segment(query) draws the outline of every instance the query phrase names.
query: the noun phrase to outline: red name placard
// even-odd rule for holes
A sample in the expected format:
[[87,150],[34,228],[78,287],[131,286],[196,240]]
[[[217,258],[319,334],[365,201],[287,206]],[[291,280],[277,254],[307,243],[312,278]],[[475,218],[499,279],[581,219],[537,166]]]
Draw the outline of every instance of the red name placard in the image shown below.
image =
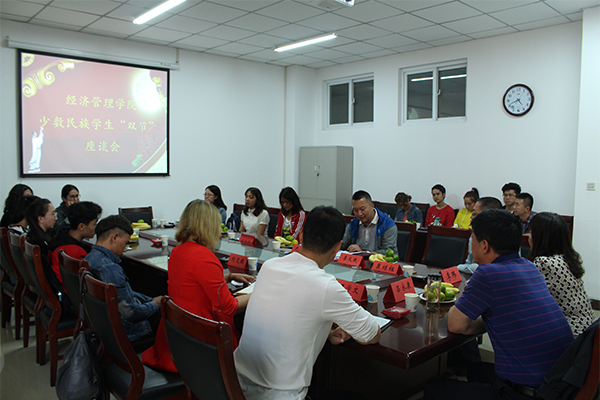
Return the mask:
[[235,254],[231,254],[228,261],[227,266],[230,267],[242,269],[247,269],[248,259],[248,257],[240,255]]
[[365,264],[364,259],[362,256],[349,254],[347,253],[342,253],[337,261],[341,264],[345,265],[346,266],[354,267],[356,266],[365,267]]
[[398,275],[398,271],[400,267],[400,265],[398,264],[379,261],[375,261],[372,266],[372,270],[375,272]]
[[364,285],[350,282],[338,279],[338,281],[349,293],[354,300],[359,302],[366,301],[367,299],[366,287]]
[[296,252],[300,252],[301,248],[301,245],[299,244],[295,244],[297,245],[293,245],[291,252],[293,253]]
[[442,278],[444,282],[452,283],[453,284],[462,282],[462,278],[460,273],[457,267],[455,266],[440,271]]
[[241,234],[239,241],[242,245],[251,246],[256,246],[256,238],[253,236],[245,234]]
[[406,293],[415,293],[415,288],[411,277],[400,280],[391,284],[388,289],[385,295],[383,300],[389,302],[397,303],[403,301]]

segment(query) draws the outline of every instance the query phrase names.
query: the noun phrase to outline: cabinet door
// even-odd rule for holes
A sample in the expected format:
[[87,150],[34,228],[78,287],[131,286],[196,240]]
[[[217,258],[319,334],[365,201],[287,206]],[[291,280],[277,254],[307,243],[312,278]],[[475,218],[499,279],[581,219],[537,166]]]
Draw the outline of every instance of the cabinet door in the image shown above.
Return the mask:
[[318,148],[318,155],[319,175],[317,181],[317,197],[321,199],[328,204],[334,204],[336,196],[337,162],[337,149],[334,147]]
[[300,149],[299,166],[299,196],[303,198],[317,198],[317,182],[318,178],[315,169],[318,168],[318,148],[301,147]]

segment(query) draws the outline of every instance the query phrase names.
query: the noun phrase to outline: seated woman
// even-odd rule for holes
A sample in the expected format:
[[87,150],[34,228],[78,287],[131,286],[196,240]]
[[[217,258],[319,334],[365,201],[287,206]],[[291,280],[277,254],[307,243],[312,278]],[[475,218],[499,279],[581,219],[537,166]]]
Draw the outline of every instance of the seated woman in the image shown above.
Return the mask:
[[[217,208],[203,200],[194,200],[187,205],[180,218],[176,239],[180,244],[173,249],[169,261],[168,293],[175,303],[190,312],[205,318],[229,323],[233,331],[233,346],[237,347],[239,335],[233,322],[233,316],[237,313],[245,310],[250,295],[232,296],[226,283],[234,279],[241,282],[249,283],[255,281],[252,276],[241,274],[229,274],[224,277],[222,264],[213,252],[220,238],[220,216]],[[155,345],[143,353],[142,360],[147,365],[168,371],[177,372],[171,357],[164,329],[158,329]]]
[[280,200],[281,210],[278,216],[278,222],[276,227],[275,236],[293,236],[294,240],[299,240],[299,235],[303,228],[306,216],[299,198],[294,189],[290,187],[285,187],[280,193],[279,198]]
[[69,231],[59,230],[58,235],[49,241],[49,253],[48,257],[50,261],[52,269],[61,285],[63,284],[59,265],[59,251],[64,250],[66,254],[74,258],[83,259],[87,256],[88,252],[82,241],[87,238],[93,238],[95,235],[95,229],[103,209],[98,204],[87,201],[83,202],[76,202],[68,207],[68,219],[70,222],[70,227]]
[[410,195],[400,192],[395,197],[395,201],[399,208],[395,216],[395,221],[404,222],[416,222],[423,225],[423,216],[421,210],[414,205],[411,201],[412,197]]
[[61,196],[62,202],[56,210],[57,221],[54,227],[50,233],[52,237],[56,236],[60,230],[69,231],[70,227],[68,216],[68,207],[73,204],[80,201],[80,194],[78,189],[75,185],[67,184],[62,188],[61,192]]
[[227,207],[223,201],[221,195],[221,191],[219,187],[215,185],[211,185],[206,187],[205,191],[204,196],[205,201],[209,202],[217,207],[221,215],[221,222],[225,224],[227,217],[226,213]]
[[245,193],[245,206],[241,214],[241,222],[239,231],[255,236],[256,236],[259,242],[264,245],[268,242],[267,235],[267,230],[270,218],[267,208],[264,202],[262,194],[258,188],[254,187],[249,187]]
[[579,335],[595,321],[590,299],[587,294],[581,278],[585,272],[580,255],[573,249],[570,238],[568,226],[562,217],[555,213],[543,212],[533,217],[530,224],[531,230],[529,241],[531,248],[528,257],[538,268],[545,278],[548,289],[564,313],[575,336]]
[[8,230],[16,233],[20,235],[27,233],[29,225],[25,216],[25,210],[34,202],[40,198],[36,196],[30,195],[32,196],[23,196],[19,198],[13,210],[12,217],[13,221],[17,221],[8,225]]
[[[41,253],[41,259],[47,281],[51,288],[57,295],[63,292],[62,284],[60,283],[52,269],[48,258],[49,244],[51,238],[48,232],[52,229],[57,219],[55,209],[49,199],[37,198],[26,210],[24,214],[29,226],[29,230],[27,234],[27,238],[31,243],[39,246]],[[68,296],[62,296],[62,302],[68,302]]]
[[465,194],[463,198],[464,203],[465,207],[459,211],[454,221],[454,227],[462,229],[470,229],[471,225],[471,219],[472,213],[476,203],[479,199],[479,194],[477,188],[473,188]]
[[431,189],[433,199],[436,204],[430,207],[427,213],[425,224],[426,228],[434,223],[437,224],[435,220],[439,218],[439,225],[450,227],[452,227],[454,222],[455,216],[453,208],[448,205],[444,202],[446,195],[446,189],[441,184],[437,184]]
[[7,227],[12,224],[19,222],[23,218],[15,215],[14,214],[17,204],[22,197],[31,196],[33,195],[33,191],[29,186],[22,184],[16,184],[10,191],[6,199],[2,217],[0,221],[0,227]]

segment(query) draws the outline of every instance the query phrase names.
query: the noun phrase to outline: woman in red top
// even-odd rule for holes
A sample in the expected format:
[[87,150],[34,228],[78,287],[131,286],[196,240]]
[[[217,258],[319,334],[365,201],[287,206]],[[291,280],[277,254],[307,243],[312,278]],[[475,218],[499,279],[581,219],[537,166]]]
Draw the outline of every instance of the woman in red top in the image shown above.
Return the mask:
[[276,229],[275,236],[281,236],[285,237],[289,235],[293,236],[294,239],[299,240],[299,236],[305,222],[306,216],[297,193],[290,187],[286,187],[280,192],[279,199],[280,197],[281,210],[278,216],[278,221]]
[[432,197],[436,205],[430,207],[427,213],[425,224],[426,227],[432,225],[439,216],[440,219],[440,225],[445,226],[452,227],[454,222],[455,216],[454,209],[445,203],[444,200],[446,196],[446,189],[441,184],[437,184],[432,187]]
[[[168,293],[175,303],[186,310],[202,317],[229,323],[234,333],[234,349],[238,345],[239,335],[233,323],[233,315],[245,309],[250,295],[233,296],[230,292],[227,283],[234,279],[241,282],[249,283],[255,281],[252,276],[241,274],[230,274],[224,276],[222,264],[213,252],[220,238],[221,217],[217,208],[204,200],[194,200],[187,205],[180,218],[176,239],[180,244],[173,249],[169,260]],[[177,372],[171,357],[164,329],[162,327],[158,330],[155,345],[143,353],[142,359],[145,364],[160,369]]]

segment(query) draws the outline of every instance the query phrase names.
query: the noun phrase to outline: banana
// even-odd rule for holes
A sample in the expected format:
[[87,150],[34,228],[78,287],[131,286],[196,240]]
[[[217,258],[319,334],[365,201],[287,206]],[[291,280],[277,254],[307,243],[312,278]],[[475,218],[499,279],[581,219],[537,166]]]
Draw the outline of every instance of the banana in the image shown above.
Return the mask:
[[149,224],[145,223],[140,223],[134,222],[133,224],[132,222],[132,227],[135,228],[143,229],[147,229],[151,227]]
[[381,254],[377,254],[376,256],[379,261],[385,261],[385,257]]
[[448,288],[453,288],[454,286],[453,284],[446,282],[442,282],[442,285],[446,286]]
[[455,292],[453,293],[456,294],[460,292],[461,291],[457,288],[451,287],[453,288],[448,288],[446,289],[447,293],[449,291]]
[[292,242],[287,240],[284,238],[280,236],[275,236],[274,239],[279,242],[286,246],[291,246],[292,244]]

